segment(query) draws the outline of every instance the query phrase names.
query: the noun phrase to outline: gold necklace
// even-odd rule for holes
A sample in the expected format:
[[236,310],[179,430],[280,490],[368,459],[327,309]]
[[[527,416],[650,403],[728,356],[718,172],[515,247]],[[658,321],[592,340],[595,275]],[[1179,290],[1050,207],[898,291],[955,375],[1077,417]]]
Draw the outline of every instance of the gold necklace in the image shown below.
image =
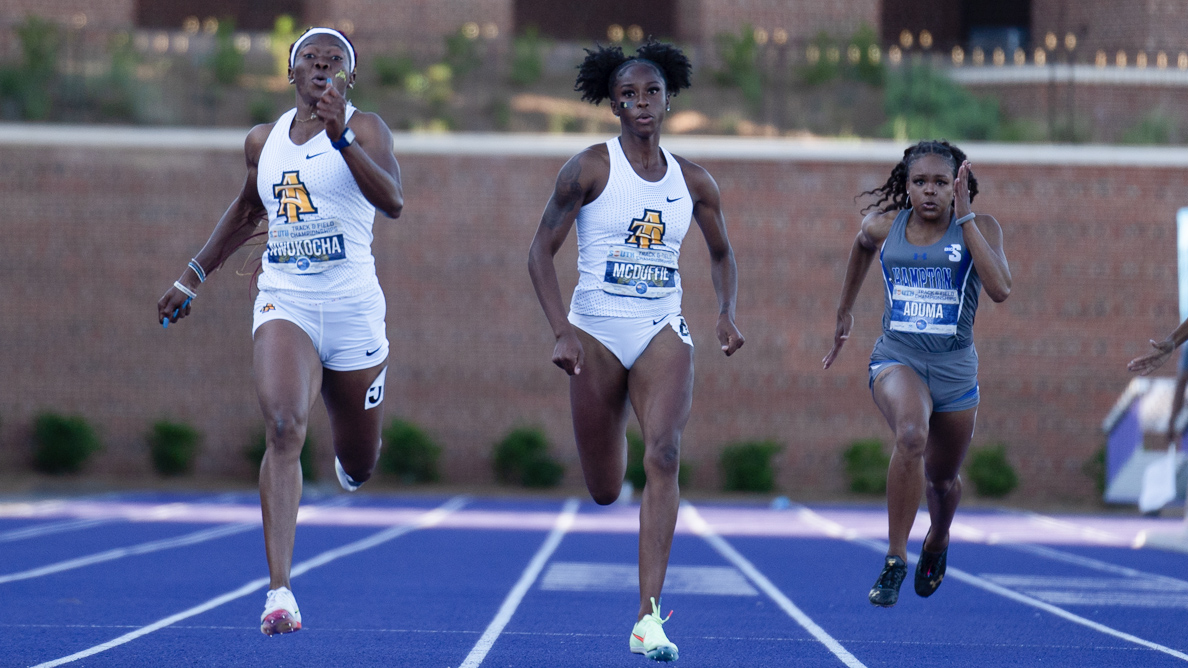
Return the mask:
[[310,122],[320,120],[317,116],[316,112],[311,112],[311,116],[308,118],[300,118],[296,119],[296,122],[301,123],[306,122]]

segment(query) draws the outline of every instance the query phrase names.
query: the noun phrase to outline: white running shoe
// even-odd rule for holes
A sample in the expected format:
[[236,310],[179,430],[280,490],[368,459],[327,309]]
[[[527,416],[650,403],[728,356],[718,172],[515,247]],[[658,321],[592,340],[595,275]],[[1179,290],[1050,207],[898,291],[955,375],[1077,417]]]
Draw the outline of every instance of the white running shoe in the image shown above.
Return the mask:
[[346,473],[337,457],[335,457],[335,469],[338,480],[343,489],[349,492],[354,492],[363,484],[355,481]]
[[678,660],[678,647],[667,638],[661,626],[671,617],[672,611],[666,618],[661,618],[659,614],[659,608],[655,599],[650,597],[653,612],[639,620],[633,628],[629,644],[631,653],[643,654],[650,659],[667,662]]
[[301,615],[292,592],[285,586],[280,588],[268,591],[264,611],[261,616],[261,632],[269,636],[297,631],[302,628]]

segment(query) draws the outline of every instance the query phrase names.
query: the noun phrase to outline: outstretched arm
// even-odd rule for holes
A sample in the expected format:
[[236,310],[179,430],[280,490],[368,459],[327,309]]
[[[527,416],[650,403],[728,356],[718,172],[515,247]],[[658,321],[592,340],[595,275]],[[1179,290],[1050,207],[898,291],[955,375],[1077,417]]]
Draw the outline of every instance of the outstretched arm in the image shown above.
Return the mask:
[[[221,217],[206,243],[194,259],[208,277],[216,271],[229,256],[255,234],[260,221],[267,218],[267,213],[259,197],[257,186],[258,157],[273,125],[269,124],[255,127],[249,134],[245,144],[245,158],[247,166],[247,175],[241,191]],[[189,295],[176,287],[170,287],[158,302],[158,323],[175,322],[189,315],[191,310]],[[199,277],[192,268],[187,267],[177,281],[195,294],[201,283]]]
[[1147,375],[1162,366],[1171,355],[1174,350],[1188,339],[1188,320],[1185,320],[1170,334],[1164,340],[1157,342],[1152,339],[1150,343],[1154,350],[1145,355],[1132,360],[1128,365],[1129,370],[1143,375]]
[[703,168],[682,158],[678,158],[693,200],[693,215],[705,237],[710,256],[712,281],[720,306],[716,334],[722,350],[729,357],[745,344],[745,339],[735,324],[737,289],[737,267],[734,254],[727,235],[719,188],[712,176]]
[[897,212],[893,210],[885,213],[875,212],[866,216],[852,245],[838,307],[833,346],[823,360],[823,368],[828,369],[836,359],[849,336],[853,326],[852,308],[879,246],[886,239]]
[[554,262],[554,258],[567,236],[593,184],[598,165],[596,156],[588,149],[568,160],[558,175],[554,191],[547,204],[530,248],[528,266],[534,288],[556,340],[552,361],[571,375],[580,374],[584,352],[574,329],[567,318]]

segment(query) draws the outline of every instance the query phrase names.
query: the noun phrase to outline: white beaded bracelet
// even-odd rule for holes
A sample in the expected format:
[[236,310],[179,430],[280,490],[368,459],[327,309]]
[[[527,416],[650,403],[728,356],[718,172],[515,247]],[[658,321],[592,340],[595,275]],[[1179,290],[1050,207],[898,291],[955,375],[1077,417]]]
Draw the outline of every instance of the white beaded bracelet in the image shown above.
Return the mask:
[[175,281],[173,285],[178,290],[192,299],[196,297],[196,293],[191,290],[179,281]]
[[955,223],[959,226],[976,218],[976,214],[972,212],[956,219]]

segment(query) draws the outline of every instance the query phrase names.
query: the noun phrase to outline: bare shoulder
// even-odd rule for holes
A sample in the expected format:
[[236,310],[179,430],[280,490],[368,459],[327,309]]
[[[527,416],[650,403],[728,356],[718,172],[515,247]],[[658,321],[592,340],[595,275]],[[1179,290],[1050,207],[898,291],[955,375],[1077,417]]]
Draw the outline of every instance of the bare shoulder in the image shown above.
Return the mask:
[[573,159],[581,161],[583,165],[592,167],[599,166],[603,166],[609,169],[610,162],[608,149],[605,143],[601,143],[587,147],[573,157]]
[[562,168],[558,176],[558,184],[570,184],[581,183],[584,190],[599,182],[605,182],[609,177],[609,153],[605,144],[597,144],[584,149],[570,158]]
[[993,231],[1001,234],[1001,226],[994,216],[987,214],[977,214],[973,222],[978,225],[979,229],[984,232]]
[[712,175],[703,167],[696,163],[674,154],[673,157],[681,168],[684,179],[689,190],[695,201],[707,202],[716,202],[720,197],[719,187]]
[[264,146],[276,123],[274,122],[254,126],[249,132],[245,141],[245,156],[250,164],[257,164]]
[[892,209],[888,211],[875,211],[865,216],[861,224],[860,236],[870,243],[877,245],[886,239],[896,218],[899,214],[899,210]]
[[378,114],[356,110],[352,115],[348,125],[354,130],[357,135],[367,138],[383,139],[392,135],[389,127]]
[[680,156],[674,154],[673,157],[681,168],[682,172],[687,184],[700,186],[703,185],[711,186],[716,188],[716,183],[708,171],[700,165]]

